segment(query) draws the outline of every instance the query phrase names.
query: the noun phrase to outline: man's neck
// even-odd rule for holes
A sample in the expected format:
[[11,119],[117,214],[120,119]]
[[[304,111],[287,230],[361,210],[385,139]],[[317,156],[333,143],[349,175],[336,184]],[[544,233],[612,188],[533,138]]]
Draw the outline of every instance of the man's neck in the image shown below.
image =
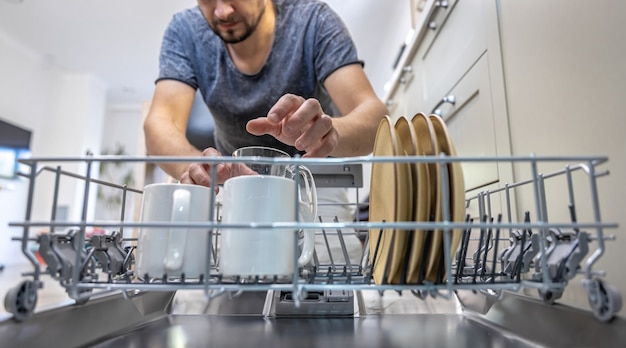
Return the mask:
[[273,42],[275,33],[275,26],[276,14],[273,1],[269,0],[264,13],[262,16],[256,29],[246,40],[235,44],[226,44],[227,49],[234,64],[243,73],[252,75],[260,71],[269,56]]

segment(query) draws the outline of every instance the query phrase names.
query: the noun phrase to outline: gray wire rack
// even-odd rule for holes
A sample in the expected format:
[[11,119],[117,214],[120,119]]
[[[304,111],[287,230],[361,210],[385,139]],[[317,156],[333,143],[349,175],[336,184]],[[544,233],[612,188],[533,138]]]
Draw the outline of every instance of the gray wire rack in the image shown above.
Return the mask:
[[[20,175],[28,179],[29,189],[24,220],[9,225],[23,228],[22,235],[14,238],[33,267],[24,280],[7,294],[4,305],[16,320],[24,320],[34,312],[42,275],[51,276],[66,288],[68,295],[80,305],[93,297],[113,292],[162,291],[202,289],[208,298],[228,293],[269,290],[290,292],[296,307],[311,291],[388,290],[409,290],[418,297],[437,296],[450,297],[455,290],[472,289],[497,298],[505,291],[518,291],[523,288],[535,288],[546,303],[552,303],[561,296],[569,281],[580,273],[594,314],[602,321],[610,320],[621,307],[621,293],[602,279],[603,272],[594,269],[595,264],[605,251],[605,241],[615,239],[604,231],[617,228],[617,224],[602,222],[596,179],[609,174],[600,170],[608,158],[596,156],[544,157],[534,155],[513,157],[449,157],[443,156],[404,157],[297,158],[173,157],[96,156],[31,158],[21,160],[31,171]],[[156,163],[171,162],[235,163],[252,161],[322,167],[327,166],[384,163],[434,163],[440,166],[443,220],[439,222],[415,221],[329,221],[225,225],[218,220],[219,209],[212,209],[209,221],[201,223],[142,223],[124,216],[130,195],[140,195],[143,190],[97,179],[93,172],[95,165],[107,162]],[[328,236],[337,236],[344,262],[338,263],[332,254],[328,263],[316,261],[295,270],[292,277],[225,277],[219,271],[219,231],[223,228],[271,228],[289,231],[316,229],[330,255]],[[344,241],[357,232],[382,229],[407,230],[444,230],[443,265],[436,281],[425,281],[376,284],[371,277],[375,260],[365,247],[358,260],[348,257]],[[137,275],[133,273],[136,239],[122,237],[125,230],[156,226],[209,229],[206,272],[197,279],[172,278],[167,275]],[[463,221],[451,221],[447,165],[453,162],[506,162],[527,168],[530,173],[529,178],[488,190],[474,190],[466,193],[467,218]],[[107,222],[90,220],[87,214],[93,186],[105,186],[119,191],[121,202],[119,221]],[[71,178],[84,184],[80,221],[58,221],[55,217],[62,178]],[[35,193],[43,176],[54,180],[50,220],[32,221]],[[547,193],[550,185],[566,185],[559,194],[566,199],[570,215],[569,221],[548,221],[548,209],[551,198]],[[528,212],[519,220],[514,198],[521,194],[531,195],[534,213]],[[461,229],[463,234],[459,248],[454,252],[450,251],[450,236],[453,229]],[[29,247],[33,243],[39,245],[39,251],[46,261],[45,270]],[[97,227],[107,229],[106,235],[87,236],[86,230]],[[575,199],[575,191],[582,187],[588,192],[584,204]],[[579,221],[578,206],[588,207],[589,220]],[[545,174],[540,172],[540,167],[547,164],[560,168]],[[359,206],[359,188],[355,186],[357,200],[348,204],[353,208]],[[50,233],[35,235],[34,228],[48,228]],[[81,163],[82,173],[65,169]],[[210,205],[220,207],[213,196]],[[210,174],[216,178],[215,165]]]

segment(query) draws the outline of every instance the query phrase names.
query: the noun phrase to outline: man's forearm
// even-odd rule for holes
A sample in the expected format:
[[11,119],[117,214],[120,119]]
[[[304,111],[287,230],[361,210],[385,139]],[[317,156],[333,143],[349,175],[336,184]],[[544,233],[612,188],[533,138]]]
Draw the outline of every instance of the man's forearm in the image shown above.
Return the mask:
[[339,135],[339,143],[332,155],[335,157],[343,157],[367,155],[372,152],[377,130],[380,120],[383,116],[388,114],[386,107],[379,100],[372,100],[372,101],[362,104],[347,115],[333,119],[333,122]]
[[[144,125],[147,153],[151,156],[201,156],[201,152],[188,142],[183,132],[172,125],[168,127],[164,127],[162,123],[157,125],[153,122],[147,119]],[[179,180],[181,174],[185,171],[190,163],[172,162],[162,162],[157,164],[169,175]]]

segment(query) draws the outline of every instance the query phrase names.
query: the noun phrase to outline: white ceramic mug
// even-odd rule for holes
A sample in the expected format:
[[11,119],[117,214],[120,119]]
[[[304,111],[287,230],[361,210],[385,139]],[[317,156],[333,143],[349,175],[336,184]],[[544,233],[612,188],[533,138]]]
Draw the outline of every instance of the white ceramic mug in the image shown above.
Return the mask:
[[[148,274],[150,278],[161,278],[165,274],[170,278],[179,278],[184,272],[185,278],[196,278],[205,273],[206,267],[209,229],[202,227],[142,227],[139,232],[137,247],[137,258],[135,274],[141,278]],[[206,187],[196,185],[176,184],[152,184],[146,186],[143,191],[140,221],[147,223],[200,223],[209,221],[211,190]]]
[[[261,224],[299,221],[312,222],[316,215],[317,205],[315,195],[310,193],[301,194],[296,192],[296,181],[281,176],[261,175],[247,175],[230,178],[224,183],[222,217],[222,224]],[[241,228],[223,228],[221,233],[220,264],[219,269],[222,274],[230,276],[277,276],[293,274],[295,265],[296,251],[296,234],[294,230],[282,228],[253,228],[241,226]],[[301,251],[297,261],[298,266],[302,266],[310,262],[314,249],[314,230],[305,230]],[[301,198],[297,199],[296,195],[300,197],[314,197],[315,201],[311,202]],[[296,204],[298,208],[298,216],[296,216]]]

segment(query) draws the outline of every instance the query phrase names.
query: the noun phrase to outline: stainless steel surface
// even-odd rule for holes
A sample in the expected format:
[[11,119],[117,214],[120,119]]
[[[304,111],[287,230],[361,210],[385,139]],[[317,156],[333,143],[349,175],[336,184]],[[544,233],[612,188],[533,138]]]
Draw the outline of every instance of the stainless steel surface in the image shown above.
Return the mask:
[[543,302],[516,295],[509,294],[494,303],[484,316],[466,311],[466,315],[489,327],[496,328],[504,328],[512,335],[525,338],[543,347],[626,347],[626,320],[619,317],[608,323],[599,322],[591,312],[557,304],[547,306]]
[[533,347],[534,345],[462,316],[428,315],[392,315],[361,318],[341,318],[313,319],[301,318],[279,319],[266,319],[261,317],[237,316],[173,316],[166,318],[128,334],[118,336],[94,345],[94,347],[280,347],[412,347],[420,346],[435,347]]
[[[589,312],[558,305],[549,307],[538,301],[510,294],[495,302],[484,315],[468,310],[460,311],[454,306],[455,300],[429,299],[423,301],[409,295],[395,296],[388,291],[381,298],[377,292],[369,292],[364,302],[368,304],[363,314],[353,317],[282,318],[268,317],[258,313],[264,301],[264,294],[244,293],[244,297],[229,299],[225,296],[216,307],[201,315],[175,314],[165,315],[169,297],[165,294],[154,293],[143,296],[158,296],[148,301],[165,308],[137,311],[132,299],[105,298],[85,306],[63,308],[37,314],[30,320],[20,324],[9,322],[0,323],[0,336],[3,346],[22,346],[26,347],[49,346],[52,341],[55,346],[72,347],[80,346],[99,347],[320,347],[575,347],[622,347],[626,342],[626,322],[621,318],[609,323],[600,323]],[[433,306],[411,306],[406,304],[432,302]],[[104,311],[102,306],[112,307]],[[143,320],[136,320],[143,314]]]
[[[263,315],[262,311],[268,298],[264,292],[245,292],[231,298],[224,296],[212,299],[202,312],[197,314],[170,313],[172,293],[146,293],[126,299],[120,295],[104,297],[82,306],[69,306],[37,313],[27,321],[20,323],[9,321],[0,322],[0,341],[3,346],[37,347],[50,345],[66,347],[230,347],[414,347],[418,346],[433,347],[620,347],[626,345],[626,322],[619,318],[609,323],[601,323],[589,312],[558,305],[548,306],[541,302],[508,293],[497,301],[493,301],[484,314],[458,306],[454,296],[450,299],[438,298],[419,299],[408,293],[385,292],[382,297],[377,291],[362,292],[361,309],[355,309],[355,317],[292,317],[280,318]],[[477,302],[486,299],[482,294],[474,293]],[[190,299],[197,305],[204,305],[197,299]]]
[[167,317],[174,292],[154,292],[125,297],[120,294],[93,299],[83,305],[70,305],[36,313],[25,321],[20,323],[10,319],[0,322],[0,347],[47,347],[51,346],[66,347],[76,347],[86,345],[96,339],[125,330],[147,324],[152,321]]
[[251,291],[249,292],[244,292],[216,297],[202,302],[202,307],[204,307],[203,314],[212,315],[234,315],[257,316],[263,316],[264,307],[267,299],[267,292],[263,291]]

